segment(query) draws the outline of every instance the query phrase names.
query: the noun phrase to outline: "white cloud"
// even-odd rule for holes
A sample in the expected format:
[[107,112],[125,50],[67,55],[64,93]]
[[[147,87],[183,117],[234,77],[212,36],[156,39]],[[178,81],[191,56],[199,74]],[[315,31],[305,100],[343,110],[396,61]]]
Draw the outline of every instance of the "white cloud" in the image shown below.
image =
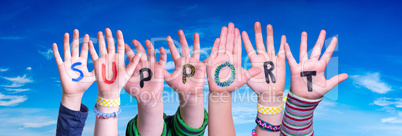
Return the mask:
[[401,118],[393,117],[388,117],[390,118],[385,118],[381,119],[381,122],[384,123],[388,123],[397,124],[395,123],[399,124],[402,124],[402,119]]
[[23,89],[16,89],[6,88],[7,91],[12,91],[16,93],[28,91],[31,89],[25,89],[27,88]]
[[38,128],[46,126],[52,125],[57,123],[56,120],[52,120],[50,121],[43,122],[29,123],[23,123],[24,127],[27,128]]
[[165,66],[166,71],[167,70],[170,70],[175,69],[175,65],[173,61],[168,61]]
[[24,76],[20,77],[22,76],[14,77],[2,77],[5,79],[12,82],[12,84],[10,85],[4,85],[2,86],[9,87],[20,87],[24,85],[26,83],[30,83],[34,81],[29,77],[28,78],[25,74]]
[[53,53],[52,49],[48,49],[47,51],[39,51],[41,50],[37,51],[40,52],[38,53],[44,56],[47,60],[49,60],[53,57]]
[[32,70],[32,68],[30,67],[25,68],[28,70]]
[[5,72],[9,70],[9,68],[0,68],[0,72]]
[[19,96],[9,95],[5,95],[0,93],[0,106],[14,106],[27,100],[27,97],[25,96]]
[[374,92],[384,94],[392,90],[390,85],[380,80],[380,74],[378,73],[369,73],[365,75],[355,75],[351,76],[354,80],[357,85],[365,87],[370,90]]
[[376,99],[378,100],[374,100],[374,104],[380,106],[394,106],[398,108],[402,108],[402,99],[400,98],[392,98],[381,97],[381,98]]

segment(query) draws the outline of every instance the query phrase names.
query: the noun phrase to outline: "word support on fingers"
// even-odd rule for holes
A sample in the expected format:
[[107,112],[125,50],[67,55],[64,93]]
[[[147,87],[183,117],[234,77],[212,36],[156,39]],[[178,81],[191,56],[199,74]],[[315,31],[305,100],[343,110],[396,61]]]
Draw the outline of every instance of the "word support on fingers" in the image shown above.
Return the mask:
[[[146,81],[150,81],[152,78],[153,73],[152,72],[149,68],[142,68],[142,70],[141,68],[139,72],[140,74],[140,87],[143,88],[144,86],[144,82]],[[145,79],[144,77],[144,73],[142,72],[144,72],[147,71],[148,75]]]
[[103,81],[107,84],[111,84],[116,80],[117,76],[117,72],[116,63],[114,62],[113,61],[112,66],[113,76],[111,80],[108,80],[106,77],[106,65],[104,64],[102,64],[102,75]]
[[[184,85],[186,82],[187,77],[193,77],[194,76],[196,71],[195,72],[195,67],[194,66],[190,64],[187,64],[183,66],[183,74],[182,81]],[[187,68],[190,68],[191,71],[190,74],[187,74]]]
[[[276,79],[273,73],[272,72],[275,67],[273,62],[271,61],[266,61],[268,62],[264,62],[264,67],[265,75],[266,83],[270,84],[268,83],[270,83],[269,77],[271,77],[272,82],[275,83],[276,83]],[[270,67],[268,70],[268,65],[270,65]]]
[[313,91],[312,84],[312,76],[316,76],[316,71],[304,71],[300,73],[301,77],[307,77],[307,80],[308,92],[312,92]]
[[[216,68],[214,76],[215,82],[218,86],[222,87],[226,87],[231,85],[234,81],[236,73],[235,68],[236,67],[232,66],[234,65],[228,62],[226,62],[220,65]],[[231,72],[231,74],[230,78],[226,81],[224,82],[220,82],[219,77],[220,72],[222,69],[222,68],[226,67],[226,66],[230,68]]]
[[73,64],[72,63],[71,68],[74,72],[75,71],[79,72],[80,76],[79,74],[79,77],[75,78],[72,78],[72,82],[73,81],[77,82],[83,79],[83,72],[79,69],[75,68],[76,66],[81,65],[83,64],[81,62],[77,62]]

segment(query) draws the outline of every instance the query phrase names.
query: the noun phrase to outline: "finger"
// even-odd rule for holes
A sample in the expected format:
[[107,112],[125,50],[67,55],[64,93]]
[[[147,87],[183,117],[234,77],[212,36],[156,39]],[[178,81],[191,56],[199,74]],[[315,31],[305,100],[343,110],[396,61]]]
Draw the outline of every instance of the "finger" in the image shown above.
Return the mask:
[[117,61],[121,62],[119,63],[125,66],[124,55],[125,47],[123,35],[121,31],[119,29],[116,33],[117,43],[117,53],[119,57],[118,58],[119,60]]
[[265,52],[265,47],[264,45],[262,33],[261,26],[260,22],[256,22],[254,26],[255,34],[255,39],[257,51],[258,54]]
[[129,59],[130,61],[134,56],[135,54],[131,48],[130,46],[129,48],[129,45],[125,43],[125,49],[127,56]]
[[95,63],[95,61],[99,58],[97,54],[92,41],[89,41],[89,49],[91,57],[93,62]]
[[167,59],[167,55],[166,50],[162,47],[160,47],[160,57],[159,64],[163,65],[164,66],[165,66]]
[[316,43],[311,54],[311,59],[313,59],[318,60],[321,54],[322,48],[325,41],[326,33],[326,31],[325,30],[321,30],[320,34]]
[[224,54],[225,52],[227,37],[227,32],[228,34],[227,29],[227,27],[223,26],[225,27],[222,27],[220,38],[220,44],[218,49],[218,53],[220,54]]
[[73,33],[73,37],[72,48],[72,57],[78,57],[79,51],[79,32],[76,28]]
[[63,63],[63,61],[61,57],[60,56],[56,42],[55,44],[54,42],[52,48],[53,46],[53,52],[57,65],[59,65]]
[[164,70],[164,79],[165,81],[170,78],[172,74],[170,73],[165,69]]
[[118,30],[116,34],[117,40],[117,53],[124,56],[125,46],[124,38],[123,35],[122,31]]
[[193,51],[193,55],[192,57],[197,60],[201,59],[200,58],[200,52],[201,54],[200,49],[200,44],[199,35],[198,33],[194,33],[194,42]]
[[302,63],[308,60],[307,47],[307,34],[306,32],[302,32],[301,40],[300,49],[299,59],[299,63]]
[[229,23],[228,28],[227,42],[225,47],[227,51],[231,52],[231,53],[233,52],[235,36],[235,30],[234,25],[233,23]]
[[235,62],[236,61],[237,61],[239,65],[240,63],[241,65],[242,49],[242,44],[241,39],[240,32],[238,28],[235,28],[235,36],[234,43],[235,41],[234,45],[233,54],[236,58]]
[[113,36],[111,30],[108,28],[106,28],[105,31],[106,38],[108,46],[108,53],[112,55],[113,54],[115,54],[115,46]]
[[150,41],[148,40],[145,41],[148,53],[148,57],[150,62],[156,62],[156,55],[154,47]]
[[98,41],[100,53],[101,58],[102,57],[106,56],[107,52],[106,47],[106,45],[103,34],[100,30],[98,33]]
[[84,59],[85,60],[87,60],[88,54],[88,48],[89,40],[89,36],[87,33],[84,37],[84,38],[81,51],[80,57]]
[[283,35],[282,34],[280,47],[278,53],[278,57],[284,60],[286,55],[285,56],[285,52],[284,47],[287,41],[286,42],[286,37],[287,36]]
[[135,48],[137,51],[137,53],[142,53],[140,60],[143,61],[147,61],[147,56],[144,48],[140,42],[134,39],[132,42],[134,44]]
[[209,61],[210,59],[214,58],[218,55],[220,43],[220,38],[216,38],[216,40],[215,40],[209,56],[208,58],[203,61],[205,63]]
[[65,61],[66,61],[70,60],[71,56],[69,44],[69,34],[67,33],[65,33],[64,38],[64,57]]
[[244,31],[242,32],[243,40],[245,48],[246,51],[248,56],[250,59],[251,61],[252,56],[256,54],[255,49],[254,51],[253,45],[252,45],[248,35],[246,31]]
[[336,37],[333,37],[331,41],[331,42],[322,56],[319,61],[323,62],[324,64],[328,64],[337,45],[337,41],[338,41]]
[[170,51],[170,52],[172,56],[173,61],[177,61],[178,59],[179,57],[180,59],[180,55],[177,50],[176,46],[175,46],[173,41],[171,37],[169,36],[165,39],[167,39],[168,44]]
[[275,56],[274,40],[273,35],[273,29],[271,24],[270,24],[268,25],[267,26],[267,52],[269,56],[270,54],[270,57]]
[[297,63],[294,58],[292,54],[289,46],[288,43],[286,43],[284,48],[286,57],[288,61],[289,65],[290,67],[291,65],[291,67],[296,65]]
[[180,31],[178,32],[181,46],[183,58],[186,57],[191,57],[190,54],[190,53],[187,41],[186,40],[184,33],[182,30],[178,30]]
[[328,80],[327,89],[325,90],[329,90],[327,92],[329,91],[337,85],[342,82],[348,78],[348,75],[345,73],[341,74],[335,76]]
[[126,68],[126,72],[131,78],[131,76],[133,73],[136,67],[137,66],[140,59],[142,55],[141,53],[137,53],[139,54],[135,55],[133,59],[131,59]]
[[252,78],[259,74],[260,74],[261,70],[261,69],[257,67],[254,67],[250,69],[246,71],[247,72],[243,74],[242,77],[242,82],[241,80],[242,85],[245,84]]

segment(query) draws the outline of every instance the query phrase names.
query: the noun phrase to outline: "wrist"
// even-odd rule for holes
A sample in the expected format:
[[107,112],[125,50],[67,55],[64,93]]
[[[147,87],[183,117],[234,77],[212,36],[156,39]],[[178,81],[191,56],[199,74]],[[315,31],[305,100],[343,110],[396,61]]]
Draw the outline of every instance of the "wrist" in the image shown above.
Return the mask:
[[210,91],[209,96],[209,102],[216,103],[226,103],[230,102],[231,104],[232,96],[232,92],[218,92]]
[[259,95],[258,98],[258,104],[269,107],[276,107],[281,105],[282,103],[283,105],[283,96],[263,96]]
[[81,106],[81,102],[83,95],[83,93],[73,94],[67,94],[63,93],[62,98],[61,104],[67,108],[74,111],[80,111]]
[[181,106],[190,105],[196,105],[202,103],[202,105],[204,101],[203,94],[185,94],[179,93],[179,97],[180,103]]
[[111,92],[107,91],[109,92],[99,91],[98,94],[99,97],[106,99],[119,99],[120,97],[120,92],[119,91]]

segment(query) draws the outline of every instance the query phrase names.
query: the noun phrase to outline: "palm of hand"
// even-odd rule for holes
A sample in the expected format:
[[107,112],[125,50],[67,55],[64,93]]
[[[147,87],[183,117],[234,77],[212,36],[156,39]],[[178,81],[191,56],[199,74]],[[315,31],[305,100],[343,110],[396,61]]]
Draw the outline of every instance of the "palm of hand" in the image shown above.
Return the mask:
[[[246,72],[246,70],[242,68],[242,67],[238,65],[237,61],[233,61],[233,65],[235,69],[235,74],[233,83],[232,83],[228,86],[218,86],[214,77],[218,66],[219,66],[224,63],[229,62],[230,64],[229,60],[233,60],[233,58],[231,59],[227,56],[229,55],[221,54],[220,54],[215,57],[211,59],[211,65],[206,66],[208,77],[209,77],[208,82],[208,83],[210,90],[212,90],[216,92],[232,92],[238,89],[246,83],[244,82],[242,77],[242,73]],[[231,72],[231,69],[228,67],[223,67],[219,72],[219,82],[224,82],[232,79],[228,79],[232,76]]]
[[[291,80],[292,92],[304,98],[314,99],[322,96],[330,90],[332,89],[327,85],[327,81],[325,77],[325,69],[326,65],[316,60],[309,60],[291,67]],[[313,91],[311,92],[308,91],[308,84],[307,77],[302,77],[300,73],[304,71],[316,71],[316,75],[312,77],[312,87]]]
[[[268,93],[274,93],[275,96],[282,96],[283,94],[286,76],[286,65],[285,60],[277,57],[270,57],[268,58],[263,55],[255,55],[251,58],[250,59],[253,67],[257,67],[257,68],[261,69],[262,72],[256,76],[250,79],[247,83],[248,85],[255,93],[260,94],[269,91],[273,91]],[[275,83],[273,83],[273,81],[271,77],[266,77],[265,75],[264,69],[264,62],[268,62],[266,61],[272,61],[274,65],[274,70],[273,68],[272,72],[275,78]],[[268,83],[266,82],[266,78],[271,82]],[[268,66],[269,70],[270,66]]]
[[[157,99],[161,98],[164,85],[163,84],[163,74],[164,66],[158,63],[156,63],[148,61],[140,61],[140,62],[137,66],[133,74],[125,85],[124,88],[125,91],[138,100],[142,100]],[[139,71],[144,68],[149,68],[152,72],[152,76],[151,80],[147,81],[143,81],[144,85],[141,89],[140,82],[140,75]],[[148,77],[150,75],[146,72],[144,72],[144,78]]]
[[[63,86],[63,89],[64,93],[68,94],[83,93],[90,87],[95,80],[93,73],[88,72],[86,60],[84,60],[81,58],[72,58],[71,60],[67,60],[59,67],[60,71],[60,81]],[[74,68],[82,71],[84,78],[78,82],[71,80],[78,77],[81,75],[77,71],[73,71],[71,68],[72,63],[76,63],[77,62],[81,62],[81,65],[75,66]]]
[[[174,62],[181,62],[175,66],[176,68],[172,75],[166,79],[167,84],[172,87],[175,91],[181,94],[202,94],[205,82],[205,64],[202,63],[198,60],[194,58],[179,58]],[[195,72],[193,76],[191,77],[186,77],[186,81],[187,82],[183,83],[183,66],[187,64],[188,64],[189,64],[195,67]],[[186,73],[188,74],[192,71],[187,68]],[[187,59],[187,63],[186,62]]]

